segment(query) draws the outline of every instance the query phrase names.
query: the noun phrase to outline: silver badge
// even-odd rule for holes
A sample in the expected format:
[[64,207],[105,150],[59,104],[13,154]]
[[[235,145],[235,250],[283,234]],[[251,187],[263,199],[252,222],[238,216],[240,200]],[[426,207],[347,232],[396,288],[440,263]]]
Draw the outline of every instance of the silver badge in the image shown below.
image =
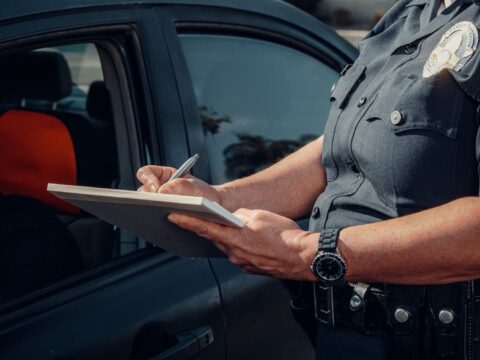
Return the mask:
[[436,47],[430,55],[425,65],[423,72],[423,77],[426,78],[430,77],[438,73],[444,69],[451,69],[455,71],[460,71],[476,51],[478,43],[478,31],[473,23],[465,21],[455,25],[444,34]]

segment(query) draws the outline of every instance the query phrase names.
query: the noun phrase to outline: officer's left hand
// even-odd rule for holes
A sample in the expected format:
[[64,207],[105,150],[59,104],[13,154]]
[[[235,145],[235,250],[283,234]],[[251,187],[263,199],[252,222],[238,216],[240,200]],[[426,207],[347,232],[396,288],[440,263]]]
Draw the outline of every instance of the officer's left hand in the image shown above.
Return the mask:
[[233,228],[179,214],[170,214],[169,220],[181,227],[194,232],[201,236],[210,240],[221,250],[226,254],[231,262],[241,267],[245,272],[268,275],[283,279],[316,281],[309,268],[317,249],[317,241],[313,235],[300,229],[294,221],[268,211],[240,209],[235,212],[235,215],[244,221],[245,225],[242,229]]

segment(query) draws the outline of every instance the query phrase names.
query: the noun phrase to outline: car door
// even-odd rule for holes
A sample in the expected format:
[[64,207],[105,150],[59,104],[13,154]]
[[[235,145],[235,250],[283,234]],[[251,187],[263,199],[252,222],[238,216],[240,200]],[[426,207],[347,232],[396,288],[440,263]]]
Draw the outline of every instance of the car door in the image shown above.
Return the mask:
[[[246,9],[211,7],[175,7],[160,15],[182,93],[185,118],[191,148],[207,157],[209,174],[203,177],[216,184],[249,175],[260,170],[322,134],[329,109],[331,89],[344,65],[352,61],[356,51],[346,45],[342,39],[317,23],[309,29],[302,28],[313,19],[301,15],[284,4],[253,4]],[[290,359],[295,358],[313,358],[313,351],[308,339],[293,319],[289,309],[289,296],[281,282],[267,277],[247,275],[226,260],[211,260],[212,265],[219,280],[226,320],[227,353],[229,359],[264,358]],[[305,228],[308,224],[308,218],[298,223]]]
[[[90,231],[76,232],[80,227],[92,230],[91,224],[105,227],[115,235],[110,258],[63,279],[46,285],[0,305],[0,359],[183,359],[193,357],[200,359],[225,358],[224,323],[217,280],[208,260],[182,260],[83,213],[82,218],[71,220],[68,225],[76,240],[86,236],[98,236],[92,246],[100,245],[104,239]],[[118,162],[118,172],[111,186],[126,189],[136,189],[135,171],[139,166],[149,163],[179,164],[187,158],[189,151],[185,136],[181,106],[166,46],[161,40],[162,30],[152,9],[124,4],[106,9],[94,6],[62,8],[62,1],[32,6],[34,12],[25,2],[15,8],[5,8],[0,18],[0,57],[22,51],[56,52],[66,58],[75,81],[74,91],[69,97],[50,105],[32,101],[28,110],[35,113],[48,114],[64,121],[75,118],[97,128],[98,134],[92,137],[80,135],[85,151],[97,151],[86,164],[104,154],[94,146],[95,136],[111,128],[114,142],[112,162]],[[85,105],[85,92],[92,92],[92,72],[101,77],[111,95],[111,125],[103,124],[94,105]],[[96,58],[86,53],[85,48],[97,53],[101,67],[94,73]],[[8,269],[1,276],[16,276],[16,269]],[[18,106],[2,103],[2,110]],[[154,61],[159,67],[145,67]],[[15,14],[19,17],[4,18]],[[67,215],[58,214],[63,220]]]

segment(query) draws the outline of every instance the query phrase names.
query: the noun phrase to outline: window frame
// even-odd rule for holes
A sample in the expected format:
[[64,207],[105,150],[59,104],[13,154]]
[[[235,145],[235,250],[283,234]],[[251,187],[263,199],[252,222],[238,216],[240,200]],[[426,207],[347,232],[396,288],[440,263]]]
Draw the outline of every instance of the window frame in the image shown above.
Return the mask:
[[[95,43],[100,59],[105,81],[111,91],[114,116],[120,181],[117,187],[135,189],[138,184],[135,177],[136,169],[147,161],[141,144],[153,143],[152,148],[156,148],[158,137],[153,113],[150,100],[152,96],[146,82],[146,73],[137,25],[137,16],[119,24],[103,24],[79,26],[72,30],[59,29],[45,32],[41,35],[20,33],[14,38],[4,41],[0,40],[0,54],[14,53],[24,50],[30,50],[79,43]],[[112,260],[108,263],[97,268],[84,271],[57,283],[50,285],[21,297],[0,305],[0,318],[4,318],[18,310],[32,309],[31,305],[48,298],[49,308],[54,308],[67,298],[75,298],[84,286],[79,285],[90,283],[88,293],[94,288],[118,280],[119,275],[112,275],[116,270],[125,269],[125,276],[131,276],[131,270],[127,270],[133,263],[140,269],[145,267],[146,260],[156,255],[161,255],[155,262],[162,262],[174,256],[170,254],[150,247]],[[159,161],[160,153],[156,150],[153,154],[154,161]],[[63,299],[55,295],[66,290],[69,290]],[[146,139],[146,133],[151,134]],[[20,27],[22,22],[15,25]]]
[[162,22],[165,38],[171,54],[181,97],[184,116],[186,136],[187,136],[191,152],[200,154],[200,160],[193,171],[194,175],[208,182],[212,180],[211,168],[209,162],[206,141],[193,84],[185,56],[180,41],[180,34],[203,34],[245,37],[257,40],[267,41],[289,47],[311,56],[340,73],[347,63],[351,62],[347,56],[319,37],[316,37],[304,30],[265,16],[244,11],[227,9],[209,6],[187,6],[178,5],[168,7],[168,18],[164,18]]
[[[209,134],[208,129],[203,129],[211,167],[211,178],[214,184],[219,184],[247,176],[273,164],[294,151],[293,142],[297,142],[296,150],[322,135],[330,109],[330,86],[336,81],[337,73],[333,68],[315,58],[310,54],[278,42],[234,34],[184,32],[179,35],[181,42],[185,40],[185,56],[190,56],[189,61],[193,83],[199,93],[197,100],[202,106],[208,106],[207,115],[214,112],[213,118],[226,116],[233,120],[231,124],[219,125],[218,133]],[[233,160],[235,167],[228,166],[228,160],[233,153],[224,153],[228,148],[241,144],[247,146],[240,138],[241,134],[252,138],[263,137],[266,146],[271,142],[276,145],[278,141],[292,141],[288,149],[275,147],[281,153],[258,163],[253,153],[248,156],[241,149],[242,157],[254,156],[248,160]],[[282,87],[298,90],[289,91],[290,95],[288,99],[294,103],[309,95],[310,102],[303,104],[304,113],[295,111],[288,116],[282,111],[283,116],[275,112],[278,116],[272,114],[272,109],[283,108],[278,105],[286,100],[284,93],[275,90]],[[269,100],[258,107],[250,103],[248,95],[235,92],[236,85],[247,84],[240,79],[247,79],[250,86],[264,89],[263,91],[253,90],[257,97],[268,93]],[[242,108],[251,109],[251,105],[259,111],[249,110],[242,116],[249,118],[247,127],[239,118],[235,110],[224,104],[222,94],[229,98],[240,96],[239,100]],[[212,70],[211,64],[220,64],[222,75],[216,73],[208,75],[208,101],[201,96],[202,92],[199,88],[206,85],[205,78],[198,78],[198,68],[205,75],[205,69]],[[255,74],[263,73],[273,67],[277,70],[268,77],[273,81],[283,79],[277,87],[266,90]],[[290,68],[281,65],[275,66],[276,60],[281,58],[292,67],[304,62],[309,65],[310,72],[291,70],[295,77],[284,78],[281,73],[289,72]],[[242,58],[247,54],[246,65],[227,55],[226,47]],[[226,85],[221,91],[211,88],[212,84],[220,84]],[[222,66],[224,62],[217,63],[218,57],[227,62],[232,61],[235,65]],[[198,67],[196,63],[198,59],[208,65]],[[292,124],[292,116],[300,116],[296,124]],[[262,62],[250,61],[258,55]],[[307,93],[302,89],[307,86],[312,90]],[[233,75],[235,71],[242,73],[240,77]],[[229,78],[228,84],[222,83],[224,78]],[[246,50],[250,45],[257,50]],[[237,173],[236,166],[243,170]],[[262,116],[264,110],[268,116]],[[224,99],[231,105],[230,100]],[[308,141],[301,138],[308,137]],[[263,71],[257,72],[260,67]]]

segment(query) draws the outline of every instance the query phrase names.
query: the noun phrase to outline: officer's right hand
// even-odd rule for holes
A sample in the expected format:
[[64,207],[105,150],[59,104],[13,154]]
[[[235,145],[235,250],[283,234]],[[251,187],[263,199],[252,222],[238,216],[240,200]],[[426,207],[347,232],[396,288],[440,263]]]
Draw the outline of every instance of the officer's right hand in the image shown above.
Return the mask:
[[167,182],[176,170],[176,169],[169,167],[149,165],[138,169],[137,176],[138,179],[143,185],[137,190],[143,192],[156,192],[164,194],[168,194],[187,195],[203,197],[216,202],[222,205],[222,200],[220,192],[214,187],[188,174],[181,178],[178,178],[170,182]]

